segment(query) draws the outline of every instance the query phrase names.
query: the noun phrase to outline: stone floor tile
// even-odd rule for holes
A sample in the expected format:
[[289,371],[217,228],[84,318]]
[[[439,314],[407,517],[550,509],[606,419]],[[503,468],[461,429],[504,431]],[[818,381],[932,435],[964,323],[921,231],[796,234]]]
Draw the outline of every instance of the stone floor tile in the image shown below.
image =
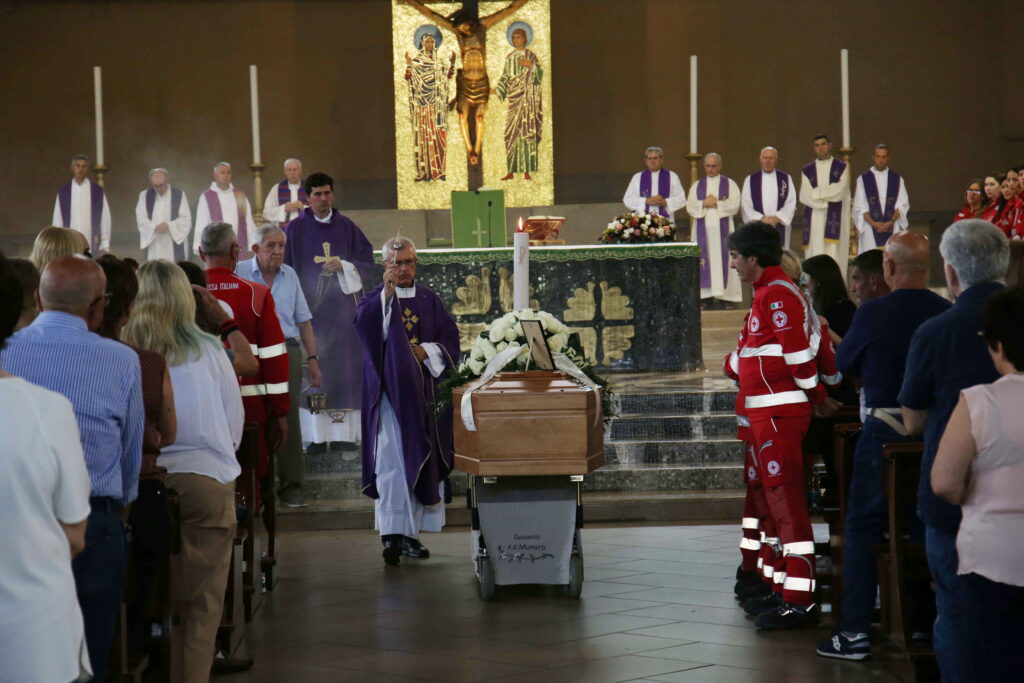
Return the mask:
[[618,633],[548,645],[510,650],[488,657],[491,661],[496,661],[538,667],[551,667],[578,661],[585,661],[646,652],[654,652],[682,645],[685,641]]

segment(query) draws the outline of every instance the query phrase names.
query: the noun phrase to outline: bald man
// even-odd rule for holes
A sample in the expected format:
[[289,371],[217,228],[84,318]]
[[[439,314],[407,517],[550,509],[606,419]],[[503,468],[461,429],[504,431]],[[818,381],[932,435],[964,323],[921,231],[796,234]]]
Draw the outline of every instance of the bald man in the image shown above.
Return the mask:
[[143,419],[140,366],[137,354],[129,347],[94,333],[104,318],[106,279],[101,267],[83,256],[63,256],[51,261],[43,271],[36,297],[37,307],[42,311],[32,324],[13,335],[0,355],[0,366],[7,372],[65,396],[73,404],[91,484],[90,512],[86,534],[86,549],[71,561],[84,622],[85,637],[96,680],[104,681],[124,582],[126,546],[119,510],[136,498],[141,458]]
[[[887,518],[882,461],[883,444],[916,440],[904,426],[898,398],[912,336],[923,322],[949,309],[950,303],[927,288],[930,258],[928,240],[921,234],[906,232],[893,235],[883,258],[883,274],[891,294],[864,302],[855,314],[850,327],[836,351],[837,366],[845,376],[860,376],[863,429],[855,450],[854,465],[847,506],[843,576],[842,618],[838,630],[816,649],[820,656],[862,661],[871,655],[869,629],[877,588],[876,561],[873,546],[882,540]],[[912,630],[929,632],[928,616],[922,615],[922,623]]]

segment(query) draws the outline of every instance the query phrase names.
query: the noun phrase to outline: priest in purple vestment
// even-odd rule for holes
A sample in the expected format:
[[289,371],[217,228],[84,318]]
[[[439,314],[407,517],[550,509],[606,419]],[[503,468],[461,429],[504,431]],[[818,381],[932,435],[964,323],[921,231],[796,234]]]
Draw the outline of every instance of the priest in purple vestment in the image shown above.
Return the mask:
[[312,321],[323,379],[322,389],[327,395],[326,410],[315,415],[304,409],[300,413],[304,444],[308,444],[307,453],[319,453],[329,448],[357,451],[362,366],[359,346],[353,325],[357,305],[366,284],[372,282],[377,269],[373,261],[372,247],[360,229],[350,220],[333,208],[333,179],[324,173],[314,173],[305,180],[305,190],[310,206],[286,226],[287,241],[284,262],[295,270],[313,316]]
[[420,531],[439,532],[444,525],[444,503],[452,500],[448,478],[453,466],[453,437],[451,412],[435,420],[432,415],[438,385],[448,370],[455,367],[459,357],[459,334],[456,324],[437,294],[415,282],[416,250],[411,240],[396,238],[387,242],[382,251],[385,267],[383,282],[360,301],[355,325],[363,348],[362,452],[363,458],[362,492],[375,500],[375,527],[382,537],[384,562],[397,565],[402,554],[415,558],[429,558],[429,552],[419,541]]
[[664,155],[661,147],[648,147],[645,151],[645,160],[646,170],[634,174],[624,195],[623,202],[630,211],[637,214],[655,213],[674,221],[674,214],[686,205],[685,191],[678,177],[674,172],[663,168]]

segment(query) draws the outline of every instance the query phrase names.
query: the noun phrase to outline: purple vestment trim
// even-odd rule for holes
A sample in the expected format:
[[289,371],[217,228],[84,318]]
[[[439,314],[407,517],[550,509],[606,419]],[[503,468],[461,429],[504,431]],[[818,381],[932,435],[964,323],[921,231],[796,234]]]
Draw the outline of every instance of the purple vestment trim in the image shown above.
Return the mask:
[[[233,195],[236,201],[238,218],[237,237],[237,242],[241,247],[243,252],[249,251],[251,245],[248,244],[247,225],[244,207],[240,200],[242,193],[236,190]],[[208,189],[202,194],[206,199],[211,219],[214,222],[224,222],[223,214],[219,200],[218,193],[212,189]],[[199,225],[196,230],[200,230]]]
[[[97,184],[90,181],[90,196],[91,242],[92,246],[99,249],[102,239],[102,231],[101,227],[104,193],[104,189]],[[63,226],[70,229],[71,215],[71,181],[58,189],[58,198]]]
[[[763,171],[759,171],[749,175],[751,198],[754,209],[763,216],[765,212],[763,205],[761,189],[762,185]],[[776,211],[780,211],[786,203],[792,182],[789,175],[776,169],[774,172],[777,177],[778,194]],[[780,245],[785,245],[785,231],[789,227],[781,223],[776,226],[780,239]]]
[[[828,203],[824,235],[826,241],[835,242],[839,241],[842,225],[842,200]],[[829,185],[838,182],[846,168],[846,164],[838,159],[833,158],[829,176]],[[810,207],[806,207],[804,215],[803,237],[804,247],[808,246],[810,242],[811,221],[814,210]],[[801,170],[810,183],[812,188],[817,188],[816,162],[812,161]]]
[[[278,184],[278,200],[280,207],[291,201],[291,193],[287,178]],[[304,184],[300,182],[297,192],[297,200],[304,204],[308,204],[308,199],[305,190]],[[289,221],[285,220],[280,222],[280,227],[285,227]],[[285,215],[287,219],[287,211]]]
[[[175,221],[179,217],[180,207],[182,200],[183,192],[179,189],[171,187],[171,221]],[[146,192],[146,205],[147,217],[152,220],[156,197],[156,193],[154,189],[150,188]],[[174,257],[176,261],[180,261],[185,260],[185,253],[184,240],[180,244],[172,239]]]
[[[881,206],[877,184],[873,171],[869,170],[860,176],[863,183],[871,217],[875,222],[887,222],[892,220],[899,191],[901,176],[890,169],[888,173],[887,194],[885,205]],[[872,227],[872,230],[877,247],[885,246],[893,231],[880,233]]]
[[[642,197],[647,198],[652,197],[652,174],[650,170],[646,170],[641,173],[640,184],[640,192]],[[669,171],[662,169],[659,175],[658,194],[664,198],[669,197],[671,192],[670,177]],[[669,214],[666,206],[658,206],[658,213],[664,217],[669,218]]]
[[[706,220],[702,217],[697,219],[696,227],[697,239],[701,253],[700,274],[700,285],[704,290],[711,287],[711,267],[708,250],[708,241]],[[723,276],[723,286],[727,280],[729,263],[728,255],[729,217],[722,217],[719,221],[721,261]],[[696,199],[701,202],[707,197],[707,176],[698,181],[696,192]],[[718,201],[728,198],[729,180],[725,175],[721,175],[720,179]]]

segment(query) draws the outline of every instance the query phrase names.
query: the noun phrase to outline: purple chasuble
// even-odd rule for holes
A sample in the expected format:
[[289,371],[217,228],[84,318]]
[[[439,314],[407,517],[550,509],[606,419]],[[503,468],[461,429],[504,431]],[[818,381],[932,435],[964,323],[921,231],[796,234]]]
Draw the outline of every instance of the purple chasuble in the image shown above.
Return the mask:
[[[708,252],[708,240],[706,220],[702,217],[697,219],[696,228],[697,239],[701,254],[700,275],[700,287],[706,289],[711,287],[711,271],[710,256]],[[721,261],[723,284],[727,281],[729,264],[728,251],[728,242],[730,217],[722,217],[719,222]],[[720,175],[718,200],[728,199],[729,185],[729,179],[724,175]],[[707,197],[707,176],[698,181],[696,192],[696,198],[701,202]]]
[[[762,197],[762,179],[765,174],[762,170],[749,175],[749,186],[753,208],[764,217],[765,214]],[[774,172],[777,180],[778,191],[776,211],[780,211],[787,201],[791,183],[790,175],[776,169]],[[776,226],[780,240],[780,245],[785,245],[785,231],[789,228],[784,224],[780,223]]]
[[[659,174],[658,190],[657,194],[666,199],[670,196],[671,188],[670,172],[662,168]],[[640,182],[640,193],[642,197],[647,198],[652,197],[652,171],[646,170],[641,173]],[[657,212],[664,217],[670,218],[666,206],[659,206]]]
[[[842,201],[828,202],[824,235],[826,241],[835,242],[839,241],[842,225]],[[846,163],[833,157],[829,175],[829,185],[838,182],[846,168]],[[812,207],[806,207],[804,214],[803,239],[804,247],[808,246],[810,242],[811,223],[813,212]],[[801,170],[810,183],[812,188],[817,188],[817,179],[816,162],[812,161]]]
[[[104,189],[96,183],[90,182],[90,210],[91,246],[99,250],[102,240],[102,215],[104,196]],[[71,217],[71,185],[72,181],[58,188],[58,197],[63,226],[70,229]]]
[[454,367],[459,357],[459,333],[454,321],[437,294],[418,284],[415,297],[403,298],[393,297],[390,303],[391,313],[386,339],[383,333],[382,284],[378,286],[359,301],[355,325],[362,346],[363,364],[362,427],[362,492],[372,498],[380,497],[376,487],[376,437],[379,427],[381,396],[386,395],[395,415],[401,436],[403,461],[407,484],[418,501],[425,505],[441,503],[439,484],[445,482],[445,501],[450,502],[451,496],[447,480],[452,468],[452,418],[450,410],[435,421],[432,416],[434,398],[440,379],[434,379],[427,368],[416,360],[410,348],[410,339],[439,344],[448,368]]
[[353,325],[358,301],[363,293],[343,294],[337,275],[324,272],[325,255],[351,262],[358,270],[364,287],[369,283],[379,280],[381,269],[373,263],[372,247],[362,232],[352,221],[333,209],[330,223],[318,223],[311,209],[307,208],[286,227],[285,262],[296,270],[305,296],[314,317],[312,321],[323,378],[323,389],[327,394],[327,408],[359,410],[361,399],[361,369],[360,352]]
[[[238,224],[237,231],[237,240],[243,252],[248,252],[251,246],[248,242],[247,225],[244,198],[244,194],[236,189],[233,194],[237,205]],[[203,195],[206,199],[209,212],[212,221],[217,222],[224,222],[223,214],[219,200],[218,193],[211,188],[205,191]]]
[[[180,189],[171,187],[171,209],[170,209],[171,221],[175,221],[179,216],[180,209],[183,193]],[[153,188],[149,188],[146,192],[145,199],[146,205],[147,217],[152,220],[156,197],[156,193]],[[181,244],[172,239],[174,257],[176,261],[181,261],[186,259],[185,253],[184,240]]]
[[[887,193],[885,205],[881,205],[877,183],[873,173],[870,169],[861,176],[868,203],[871,219],[877,222],[889,222],[893,217],[901,180],[901,176],[890,169],[888,172]],[[880,233],[872,226],[876,247],[885,246],[893,231]]]
[[[278,184],[278,203],[281,206],[291,201],[291,192],[287,178]],[[304,183],[300,182],[297,192],[297,200],[308,206],[308,199],[305,190]],[[280,227],[284,228],[289,221],[286,220],[279,223]],[[285,215],[287,216],[287,211]]]

